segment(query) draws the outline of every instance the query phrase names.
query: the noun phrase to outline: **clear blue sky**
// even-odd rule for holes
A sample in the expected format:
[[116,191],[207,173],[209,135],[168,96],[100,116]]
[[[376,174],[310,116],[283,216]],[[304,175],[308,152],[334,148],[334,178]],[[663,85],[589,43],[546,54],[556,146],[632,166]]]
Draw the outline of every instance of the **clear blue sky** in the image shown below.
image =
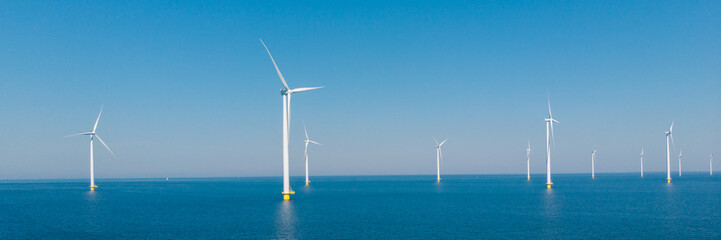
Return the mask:
[[446,160],[441,169],[444,174],[525,173],[525,145],[528,140],[533,145],[532,172],[544,173],[546,97],[550,92],[554,115],[558,120],[553,167],[556,172],[589,172],[591,147],[599,146],[597,172],[638,172],[640,147],[646,146],[648,172],[665,170],[665,131],[674,119],[677,148],[683,149],[687,171],[707,171],[707,154],[715,152],[721,169],[721,4],[717,1],[368,1],[221,1],[217,2],[149,1],[1,1],[0,12],[0,179],[50,178],[88,178],[88,145],[85,137],[66,138],[62,136],[90,130],[101,104],[106,106],[97,131],[118,155],[117,160],[96,144],[96,176],[100,178],[137,177],[224,177],[281,175],[281,84],[258,38],[264,38],[291,87],[327,86],[320,90],[294,95],[291,143],[291,174],[303,175],[303,120],[313,139],[325,145],[311,148],[311,175],[435,174],[435,152],[432,137],[450,138],[444,149]]

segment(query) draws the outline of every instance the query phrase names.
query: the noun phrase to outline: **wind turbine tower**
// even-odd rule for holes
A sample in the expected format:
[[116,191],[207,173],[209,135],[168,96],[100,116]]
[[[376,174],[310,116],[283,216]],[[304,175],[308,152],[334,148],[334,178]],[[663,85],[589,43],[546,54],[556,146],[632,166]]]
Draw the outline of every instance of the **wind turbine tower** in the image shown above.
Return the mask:
[[289,156],[288,152],[290,124],[291,108],[291,95],[294,93],[307,91],[321,88],[323,87],[312,87],[291,89],[283,77],[277,65],[267,47],[261,39],[260,40],[268,54],[284,87],[281,91],[283,102],[283,118],[282,122],[283,126],[283,138],[282,142],[283,148],[283,200],[290,200],[290,195],[295,193],[290,186],[289,179]]
[[672,120],[672,123],[668,131],[666,131],[667,159],[667,167],[666,165],[667,171],[667,183],[669,183],[671,182],[670,171],[670,141],[672,144],[673,140],[672,130],[673,128],[674,123]]
[[531,181],[530,180],[530,159],[531,151],[530,140],[528,143],[528,146],[526,150],[527,154],[527,180]]
[[643,147],[642,146],[642,150],[640,154],[641,162],[641,176],[643,179],[644,171],[644,167],[643,169],[644,161],[644,157],[645,155]]
[[307,131],[305,124],[304,123],[305,138],[306,136],[304,143],[305,141],[305,149],[304,153],[305,159],[305,172],[306,180],[305,184],[308,185],[309,185],[310,181],[309,182],[308,165],[308,147],[309,143],[315,144],[318,145],[323,145],[319,143],[311,140],[309,139]]
[[547,141],[546,142],[547,164],[546,163],[547,171],[547,179],[546,186],[550,189],[553,183],[552,184],[551,175],[551,147],[550,149],[551,140],[553,140],[555,144],[555,138],[553,135],[553,123],[560,123],[552,117],[550,102],[550,96],[548,100],[549,112],[549,118],[545,119],[547,132],[546,137]]
[[591,157],[592,163],[592,178],[595,179],[595,161],[596,151],[598,151],[594,148],[592,152],[592,159]]
[[681,164],[682,158],[682,150],[680,150],[679,152],[678,165],[679,165],[678,172],[680,178],[682,175],[682,162]]
[[96,138],[114,157],[115,155],[109,148],[99,136],[96,132],[96,129],[98,125],[99,119],[102,113],[102,105],[101,110],[91,131],[67,136],[67,137],[74,136],[83,136],[85,135],[90,136],[90,143],[89,141],[90,147],[90,190],[93,191],[98,187],[95,185],[94,174],[94,165],[93,142]]
[[446,139],[440,143],[439,144],[435,138],[434,137],[434,142],[436,143],[437,161],[437,182],[439,182],[441,181],[440,174],[440,162],[442,158],[442,150],[441,148],[443,144],[448,140]]

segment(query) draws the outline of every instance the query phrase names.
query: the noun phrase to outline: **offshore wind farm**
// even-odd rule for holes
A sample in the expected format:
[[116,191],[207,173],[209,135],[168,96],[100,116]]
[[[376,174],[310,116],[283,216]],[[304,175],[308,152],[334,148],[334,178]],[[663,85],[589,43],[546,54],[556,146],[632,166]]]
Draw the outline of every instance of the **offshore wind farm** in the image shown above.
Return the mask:
[[474,2],[291,2],[75,2],[0,2],[0,65],[0,205],[0,239],[574,239],[585,238],[616,239],[721,239],[721,178],[713,174],[713,156],[721,147],[721,35],[721,3],[704,1],[623,2],[619,1],[560,2],[500,1]]

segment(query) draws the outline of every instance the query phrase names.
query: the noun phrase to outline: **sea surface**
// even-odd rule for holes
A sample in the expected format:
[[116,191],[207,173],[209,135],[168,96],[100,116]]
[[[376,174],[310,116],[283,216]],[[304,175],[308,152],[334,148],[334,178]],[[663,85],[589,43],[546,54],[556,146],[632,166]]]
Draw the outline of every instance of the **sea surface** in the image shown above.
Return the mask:
[[296,193],[290,201],[282,201],[282,183],[280,177],[264,178],[170,179],[97,180],[98,189],[94,192],[89,191],[86,180],[0,181],[0,239],[500,239],[721,239],[721,177],[700,173],[687,173],[667,184],[663,173],[649,174],[642,178],[636,174],[600,174],[593,180],[589,175],[556,174],[552,190],[545,188],[543,175],[532,175],[531,182],[523,175],[448,175],[438,184],[433,176],[381,176],[313,177],[309,186],[304,186],[304,178],[292,178],[291,184]]

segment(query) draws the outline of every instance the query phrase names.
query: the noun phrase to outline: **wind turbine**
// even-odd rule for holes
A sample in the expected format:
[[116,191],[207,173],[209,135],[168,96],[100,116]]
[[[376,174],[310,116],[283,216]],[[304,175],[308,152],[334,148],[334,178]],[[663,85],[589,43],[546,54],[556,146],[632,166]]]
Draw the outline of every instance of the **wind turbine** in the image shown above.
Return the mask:
[[97,128],[100,116],[101,116],[103,107],[101,105],[101,110],[91,131],[77,134],[69,135],[65,137],[76,136],[82,136],[86,135],[90,136],[90,191],[94,191],[97,186],[95,185],[94,174],[94,165],[93,142],[96,137],[108,151],[114,156],[115,156],[113,152],[110,149],[99,136],[96,132],[96,128]]
[[681,163],[682,155],[682,150],[679,150],[679,154],[678,163],[679,165],[678,172],[680,178],[682,174],[682,167],[681,169],[682,165]]
[[710,175],[712,175],[713,171],[712,164],[713,154],[710,154],[709,158],[710,170]]
[[674,123],[672,120],[672,123],[668,131],[666,131],[667,159],[667,181],[669,184],[671,180],[670,173],[670,148],[669,141],[673,144],[675,148],[675,143],[673,143],[673,138],[672,131]]
[[437,161],[437,182],[440,182],[441,178],[440,177],[440,161],[442,157],[442,152],[441,148],[443,144],[447,141],[447,138],[440,143],[439,144],[435,138],[434,137],[434,142],[436,143]]
[[592,159],[591,157],[592,163],[592,178],[595,179],[595,159],[596,153],[597,151],[595,147],[594,148],[592,152],[591,151],[592,155]]
[[530,140],[528,143],[528,148],[526,149],[527,155],[527,180],[531,181],[530,180],[530,157],[531,151]]
[[283,200],[290,200],[290,195],[295,193],[290,186],[289,181],[289,156],[288,152],[290,124],[290,113],[291,95],[294,93],[307,91],[321,88],[323,87],[311,87],[291,89],[283,77],[279,69],[270,52],[264,43],[261,38],[260,40],[268,54],[275,68],[284,87],[281,91],[281,93],[283,100],[283,139],[282,143],[283,147]]
[[550,153],[551,147],[550,149],[551,139],[554,143],[554,147],[555,145],[555,137],[553,134],[553,123],[559,123],[558,121],[552,118],[550,102],[550,97],[548,98],[549,114],[549,118],[545,119],[546,125],[547,139],[546,143],[547,161],[547,184],[546,182],[547,188],[551,188],[552,183],[551,176],[551,151]]
[[305,150],[304,154],[305,158],[305,165],[306,185],[309,185],[310,181],[309,182],[308,167],[308,147],[309,143],[312,143],[318,145],[323,145],[319,143],[311,140],[309,139],[307,131],[305,124],[304,123],[304,127],[305,135],[306,139],[304,140],[305,144]]
[[643,162],[645,154],[644,151],[643,147],[642,146],[642,150],[640,154],[641,160],[641,176],[643,179]]

